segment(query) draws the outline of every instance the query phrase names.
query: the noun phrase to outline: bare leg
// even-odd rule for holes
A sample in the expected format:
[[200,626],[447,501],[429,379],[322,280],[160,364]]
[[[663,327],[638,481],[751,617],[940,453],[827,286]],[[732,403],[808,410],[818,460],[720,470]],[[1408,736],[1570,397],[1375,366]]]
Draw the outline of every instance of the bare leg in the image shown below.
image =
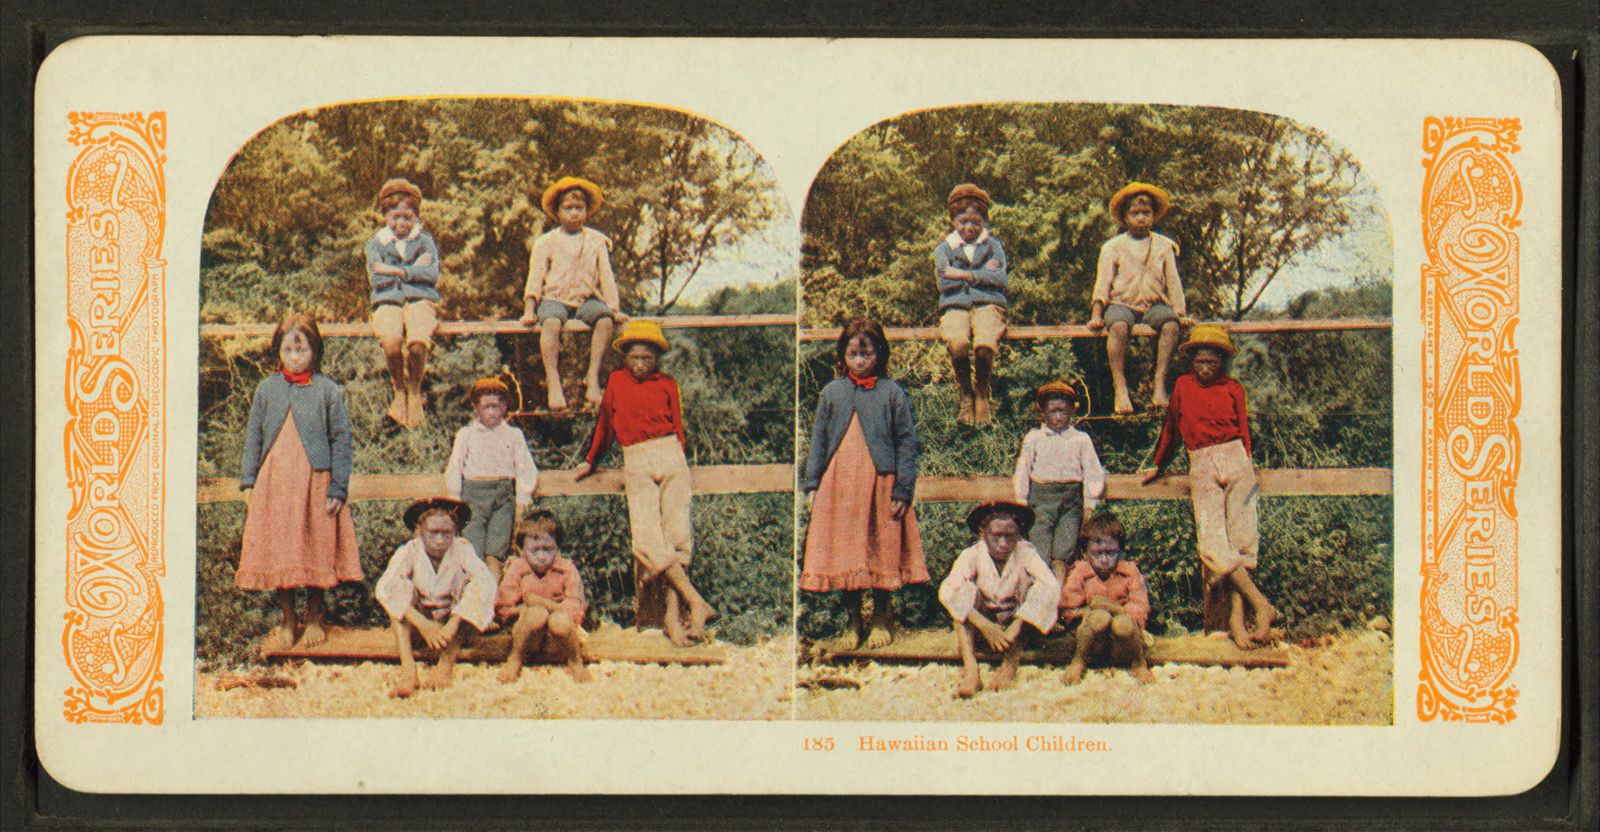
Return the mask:
[[496,679],[503,683],[512,683],[518,678],[527,651],[536,634],[542,634],[546,624],[547,612],[544,608],[527,605],[523,605],[518,608],[516,621],[512,628],[512,644],[506,660]]
[[1071,686],[1081,680],[1086,670],[1087,662],[1096,642],[1102,639],[1111,627],[1111,615],[1102,610],[1090,610],[1083,617],[1076,631],[1076,649],[1072,660],[1063,675],[1063,684]]
[[393,698],[406,698],[413,694],[418,686],[418,675],[412,645],[412,627],[402,619],[392,620],[392,630],[395,634],[400,660],[400,674],[396,685],[388,695]]
[[863,646],[868,649],[874,649],[888,646],[893,640],[891,625],[892,620],[890,591],[886,590],[874,589],[872,594],[874,611],[870,630],[864,642]]
[[1021,655],[1029,635],[1028,631],[1024,629],[1006,650],[1003,655],[1001,665],[992,677],[990,689],[997,691],[1008,689],[1014,685],[1020,662]]
[[979,666],[976,659],[972,627],[965,622],[956,622],[954,628],[960,649],[962,666],[956,691],[957,698],[969,698],[982,688]]
[[1114,411],[1118,414],[1129,414],[1133,411],[1125,374],[1125,365],[1127,353],[1130,327],[1127,323],[1119,321],[1110,325],[1107,338],[1107,353],[1114,384]]
[[973,424],[975,416],[975,404],[973,383],[971,377],[971,364],[966,343],[954,344],[946,343],[952,365],[959,396],[958,423],[965,425]]
[[263,651],[287,649],[293,645],[296,638],[297,618],[294,604],[295,598],[293,589],[277,589],[276,594],[280,615],[280,623],[263,640],[261,647]]
[[453,637],[440,652],[439,658],[422,686],[431,689],[442,689],[450,687],[453,682],[453,670],[460,652],[468,636],[468,631],[471,625],[464,622],[458,626]]
[[402,342],[396,339],[394,342],[380,341],[390,377],[393,391],[393,399],[386,415],[398,424],[404,425],[408,418],[408,409],[405,379],[405,356]]
[[1165,407],[1169,402],[1166,380],[1171,358],[1179,338],[1180,326],[1176,321],[1165,322],[1160,330],[1158,338],[1158,350],[1153,382],[1154,386],[1152,401],[1156,407]]
[[845,590],[843,600],[847,615],[847,631],[839,637],[838,646],[842,649],[853,649],[859,647],[864,643],[866,635],[864,624],[863,607],[863,600],[864,590]]
[[1278,619],[1278,614],[1275,608],[1258,588],[1246,568],[1240,567],[1233,570],[1228,576],[1233,585],[1250,605],[1254,618],[1255,626],[1251,633],[1252,638],[1257,641],[1264,640],[1269,634],[1273,625]]
[[325,603],[323,590],[319,588],[308,588],[305,621],[305,629],[298,644],[303,647],[315,647],[326,642],[327,638],[324,626],[325,622]]
[[1230,598],[1230,611],[1228,629],[1229,636],[1237,647],[1242,650],[1249,650],[1254,649],[1258,646],[1252,638],[1245,625],[1245,605],[1241,594],[1230,586],[1227,590]]
[[571,621],[565,612],[555,611],[550,614],[548,621],[548,628],[551,640],[562,644],[567,652],[566,670],[577,683],[585,683],[593,680],[585,664],[581,639],[581,629]]
[[682,602],[675,588],[668,586],[664,590],[664,597],[663,630],[673,645],[679,647],[689,647],[693,642],[685,635],[682,613]]
[[716,616],[716,611],[705,601],[692,584],[681,564],[675,564],[664,572],[663,576],[678,593],[682,601],[688,603],[688,625],[685,632],[689,639],[698,641],[706,639],[705,624]]
[[559,353],[561,342],[562,322],[554,317],[540,321],[540,332],[539,345],[546,381],[548,406],[551,411],[565,410],[568,406],[563,393],[559,369]]
[[1154,679],[1147,666],[1141,630],[1131,617],[1124,613],[1119,613],[1113,617],[1111,624],[1111,647],[1113,659],[1118,663],[1127,663],[1131,675],[1142,684],[1152,683]]
[[594,324],[590,347],[589,362],[585,381],[586,385],[585,401],[592,406],[598,406],[602,398],[602,390],[599,377],[600,368],[607,349],[610,345],[615,324],[611,318],[602,318]]
[[423,386],[427,362],[432,346],[425,342],[412,342],[406,345],[406,374],[408,413],[407,426],[413,428],[422,425],[426,418]]
[[975,424],[986,424],[992,416],[990,399],[992,378],[993,352],[989,347],[979,347],[975,349],[974,378],[975,407],[973,420]]

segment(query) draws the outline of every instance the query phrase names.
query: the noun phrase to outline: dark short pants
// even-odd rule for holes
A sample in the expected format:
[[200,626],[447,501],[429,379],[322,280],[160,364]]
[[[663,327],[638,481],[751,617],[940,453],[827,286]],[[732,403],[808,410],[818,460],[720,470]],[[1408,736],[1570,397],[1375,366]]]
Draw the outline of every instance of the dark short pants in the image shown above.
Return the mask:
[[1144,323],[1159,331],[1168,322],[1178,322],[1178,316],[1169,305],[1161,303],[1155,303],[1142,313],[1120,304],[1109,304],[1104,313],[1104,319],[1108,326],[1121,322],[1131,326],[1137,323]]
[[571,307],[559,301],[548,299],[541,301],[536,310],[536,316],[539,321],[554,319],[564,323],[574,317],[592,327],[602,318],[614,318],[613,312],[606,303],[597,298],[590,297],[577,307]]

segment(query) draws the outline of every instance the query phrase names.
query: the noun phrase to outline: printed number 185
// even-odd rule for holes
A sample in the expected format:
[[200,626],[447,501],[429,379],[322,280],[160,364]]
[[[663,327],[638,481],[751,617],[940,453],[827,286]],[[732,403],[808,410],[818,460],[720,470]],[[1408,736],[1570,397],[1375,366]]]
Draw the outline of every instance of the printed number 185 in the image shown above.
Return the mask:
[[808,737],[803,740],[805,751],[831,751],[835,749],[835,742],[833,737]]

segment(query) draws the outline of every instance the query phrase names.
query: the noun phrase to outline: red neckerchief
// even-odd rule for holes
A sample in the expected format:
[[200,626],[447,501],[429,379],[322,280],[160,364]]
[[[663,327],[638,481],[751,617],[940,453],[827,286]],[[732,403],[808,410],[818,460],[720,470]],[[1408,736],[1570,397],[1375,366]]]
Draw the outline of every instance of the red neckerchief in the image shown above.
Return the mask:
[[858,376],[852,372],[847,372],[847,377],[855,384],[859,387],[866,390],[870,390],[874,389],[878,379],[876,375],[865,377]]
[[293,373],[283,368],[282,374],[286,380],[293,384],[301,386],[308,384],[315,371],[309,370],[303,373]]

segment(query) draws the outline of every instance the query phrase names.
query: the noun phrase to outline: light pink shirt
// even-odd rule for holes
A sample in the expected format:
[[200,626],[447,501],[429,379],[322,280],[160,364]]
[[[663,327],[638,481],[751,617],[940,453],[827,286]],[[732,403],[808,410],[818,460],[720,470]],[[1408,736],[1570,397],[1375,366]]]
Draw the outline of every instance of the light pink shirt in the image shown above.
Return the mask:
[[1164,303],[1180,316],[1186,315],[1186,300],[1176,265],[1178,246],[1173,240],[1152,231],[1145,240],[1138,240],[1125,233],[1117,235],[1102,246],[1091,301],[1106,304],[1118,304],[1140,312],[1147,310],[1157,302]]
[[1025,435],[1017,461],[1013,479],[1014,493],[1017,501],[1026,503],[1030,489],[1030,482],[1083,482],[1086,507],[1092,508],[1098,504],[1105,491],[1106,473],[1088,435],[1070,426],[1059,432],[1042,425]]
[[523,434],[519,429],[503,422],[492,429],[486,428],[475,418],[471,423],[458,431],[445,474],[447,493],[452,498],[460,499],[463,479],[515,479],[516,502],[530,504],[537,485],[538,471]]
[[1031,544],[1024,540],[1019,542],[1002,569],[997,568],[984,542],[980,540],[959,555],[939,589],[939,599],[955,622],[964,622],[975,609],[992,619],[1016,617],[1033,625],[1042,632],[1048,632],[1056,621],[1061,589],[1051,570]]
[[613,311],[619,311],[618,290],[610,261],[611,240],[605,235],[585,226],[578,234],[569,234],[559,227],[537,238],[530,257],[529,272],[525,287],[525,297],[539,300],[550,299],[572,306],[578,306],[589,297],[598,297]]
[[427,555],[423,542],[417,538],[412,538],[396,550],[374,590],[374,596],[393,619],[400,620],[412,606],[423,616],[442,622],[453,613],[482,631],[493,621],[496,584],[493,575],[465,538],[459,536],[436,567]]

